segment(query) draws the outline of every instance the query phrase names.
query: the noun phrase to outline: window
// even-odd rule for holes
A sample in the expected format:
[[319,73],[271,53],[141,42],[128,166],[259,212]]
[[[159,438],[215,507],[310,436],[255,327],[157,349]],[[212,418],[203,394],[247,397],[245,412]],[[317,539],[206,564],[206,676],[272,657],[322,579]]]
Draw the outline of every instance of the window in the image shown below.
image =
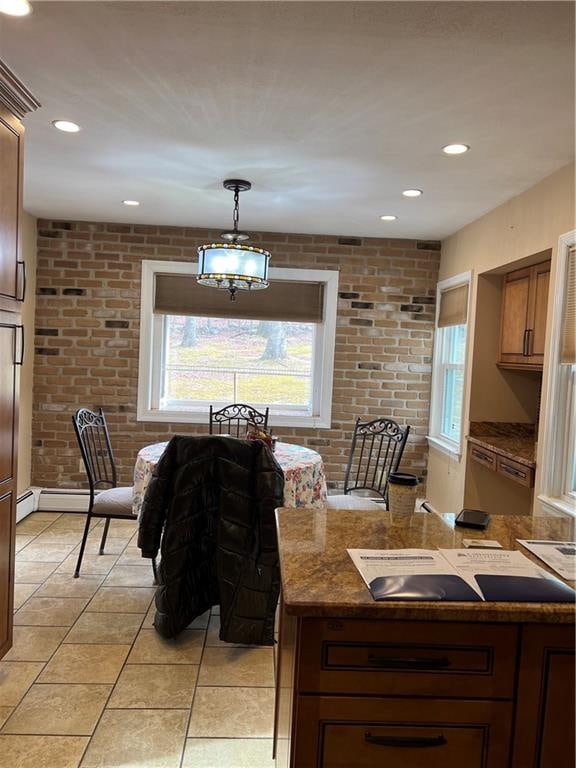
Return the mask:
[[217,408],[236,402],[246,402],[261,410],[270,406],[270,421],[274,425],[329,427],[330,423],[338,273],[334,271],[270,269],[270,288],[252,293],[240,292],[232,303],[228,293],[197,285],[196,264],[146,261],[143,265],[138,410],[138,420],[206,423],[210,404]]
[[428,439],[431,444],[448,453],[460,455],[461,451],[463,403],[467,339],[468,296],[469,292],[470,272],[439,283],[437,290],[437,316],[434,349],[430,432]]
[[559,241],[555,284],[550,288],[553,303],[552,316],[552,329],[550,339],[548,384],[545,395],[544,433],[542,455],[542,492],[538,498],[546,511],[556,514],[565,513],[576,515],[576,230],[561,237]]

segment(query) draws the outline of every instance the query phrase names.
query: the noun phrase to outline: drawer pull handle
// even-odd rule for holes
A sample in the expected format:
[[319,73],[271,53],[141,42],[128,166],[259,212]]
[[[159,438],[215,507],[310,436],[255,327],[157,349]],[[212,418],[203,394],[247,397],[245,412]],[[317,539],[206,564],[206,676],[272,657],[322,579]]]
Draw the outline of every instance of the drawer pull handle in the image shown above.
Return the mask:
[[526,478],[526,473],[515,469],[508,465],[501,462],[500,467],[502,471],[515,477],[518,477],[523,479]]
[[370,654],[368,658],[369,664],[380,668],[406,670],[434,670],[446,668],[450,666],[450,661],[447,657],[427,658],[409,658],[381,656]]
[[482,461],[486,461],[491,463],[493,462],[493,458],[491,455],[480,452],[482,451],[474,450],[473,453],[476,458]]
[[364,740],[368,743],[380,746],[408,748],[421,748],[440,747],[446,745],[447,741],[443,736],[433,737],[408,737],[380,736],[374,735],[370,732],[364,733]]

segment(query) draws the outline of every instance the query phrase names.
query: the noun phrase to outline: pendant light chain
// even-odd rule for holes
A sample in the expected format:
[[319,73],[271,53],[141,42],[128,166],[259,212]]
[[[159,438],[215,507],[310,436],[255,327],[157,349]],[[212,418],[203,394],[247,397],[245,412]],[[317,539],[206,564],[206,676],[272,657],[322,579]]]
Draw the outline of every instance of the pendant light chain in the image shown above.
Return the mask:
[[234,189],[234,200],[233,223],[233,228],[234,232],[238,232],[239,218],[239,193],[240,191],[238,185]]

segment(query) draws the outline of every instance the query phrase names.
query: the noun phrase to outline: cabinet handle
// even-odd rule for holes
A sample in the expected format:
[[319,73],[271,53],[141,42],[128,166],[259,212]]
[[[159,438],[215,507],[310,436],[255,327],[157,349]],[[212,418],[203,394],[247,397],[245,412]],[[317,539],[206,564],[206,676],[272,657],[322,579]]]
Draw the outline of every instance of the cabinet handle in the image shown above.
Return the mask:
[[368,660],[370,665],[386,669],[411,670],[432,670],[443,669],[449,667],[451,663],[449,659],[445,657],[429,658],[409,658],[381,656],[370,654]]
[[21,295],[16,300],[24,302],[26,293],[26,264],[24,260],[20,260],[16,263],[21,267],[22,276],[21,283]]
[[527,477],[527,474],[501,462],[500,467],[502,471],[515,477],[518,477],[524,479]]
[[526,350],[527,356],[531,356],[533,353],[533,329],[529,329],[526,331],[527,335],[527,339]]
[[374,735],[370,732],[364,733],[364,740],[368,743],[386,747],[419,748],[440,747],[447,744],[447,740],[443,736],[431,737],[408,737],[380,736]]
[[490,455],[482,452],[474,448],[473,453],[474,456],[482,461],[487,461],[485,462],[493,463],[493,457]]
[[527,358],[528,354],[527,342],[528,340],[528,329],[525,329],[523,336],[523,350],[522,355]]
[[[19,325],[15,327],[20,330],[20,354],[19,359],[15,359],[15,365],[22,366],[24,361],[25,345],[24,325]],[[16,346],[16,340],[15,342],[15,348]]]

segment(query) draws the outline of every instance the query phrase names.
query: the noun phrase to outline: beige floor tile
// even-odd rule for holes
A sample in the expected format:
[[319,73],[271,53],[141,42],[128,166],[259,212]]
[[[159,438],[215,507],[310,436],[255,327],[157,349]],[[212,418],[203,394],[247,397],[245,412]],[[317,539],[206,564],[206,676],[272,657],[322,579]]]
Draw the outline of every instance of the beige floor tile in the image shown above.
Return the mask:
[[130,649],[130,645],[99,644],[63,644],[56,652],[44,669],[38,679],[38,683],[83,683],[102,684],[115,683]]
[[142,629],[138,635],[128,659],[128,664],[198,664],[201,658],[205,632],[201,630],[185,630],[179,634],[177,638],[168,640],[163,638],[153,629]]
[[17,562],[53,562],[60,563],[69,555],[73,548],[73,544],[53,543],[49,544],[45,543],[37,543],[34,541],[21,550],[16,556]]
[[[194,620],[188,625],[187,629],[200,629],[204,630],[207,628],[210,615],[210,611],[206,611]],[[143,628],[154,628],[154,619],[156,611],[156,607],[153,601],[148,611],[143,624]]]
[[50,576],[36,592],[36,597],[69,597],[92,598],[97,591],[104,578],[104,575],[92,575],[80,573],[79,578],[74,578],[72,574],[59,574],[57,573]]
[[13,631],[13,646],[3,660],[9,661],[48,661],[68,631],[67,627],[35,626],[14,626]]
[[3,733],[12,734],[79,735],[91,735],[104,708],[112,687],[108,685],[34,684],[3,727]]
[[86,611],[92,612],[133,613],[145,613],[149,607],[155,592],[155,588],[111,587],[101,587],[87,606]]
[[[81,764],[82,768],[124,768],[140,766],[144,768],[179,768],[184,741],[188,712],[184,710],[106,710],[100,721]],[[221,768],[215,765],[210,768]]]
[[189,737],[222,738],[272,738],[273,728],[275,693],[274,688],[208,687],[198,687],[195,694],[188,734]]
[[32,535],[36,536],[48,528],[54,521],[50,520],[40,520],[33,513],[17,524],[16,529],[16,535]]
[[[105,554],[101,556],[96,553],[87,553],[85,552],[81,566],[81,573],[86,574],[107,575],[116,562],[118,554]],[[73,553],[66,558],[58,568],[56,572],[63,573],[73,573],[76,567],[78,555],[77,553]]]
[[[216,614],[210,617],[205,645],[213,647],[235,647],[233,646],[244,647],[239,644],[233,644],[222,641],[219,639],[220,625],[220,614]],[[244,646],[248,648],[252,646]]]
[[33,513],[25,518],[28,519],[31,517],[35,519],[48,521],[53,522],[62,517],[64,513],[60,512],[55,512],[39,511]]
[[16,562],[15,567],[15,584],[24,583],[40,584],[58,567],[57,563],[27,562]]
[[3,706],[15,707],[23,697],[41,671],[44,665],[41,663],[0,661],[0,701]]
[[150,562],[145,561],[143,565],[135,566],[123,566],[117,565],[112,568],[104,583],[105,586],[147,587],[154,586],[153,572]]
[[18,610],[26,601],[38,588],[38,584],[28,584],[16,583],[14,586],[14,605],[13,607],[14,611]]
[[140,550],[136,547],[128,546],[123,551],[118,560],[118,565],[125,565],[138,566],[149,565],[151,568],[151,561],[147,558],[143,558]]
[[[59,516],[58,520],[52,521],[52,529],[79,529],[81,532],[84,528],[86,520],[86,514],[82,513],[64,513]],[[91,522],[91,528],[95,527],[98,524],[99,520],[93,518]]]
[[0,735],[0,765],[12,768],[78,768],[83,753],[88,741],[87,737],[38,736]]
[[0,706],[0,728],[1,728],[5,721],[6,721],[13,710],[13,707],[7,706]]
[[76,620],[88,602],[87,598],[71,598],[31,597],[22,608],[18,610],[14,616],[14,625],[59,626],[71,626]]
[[198,683],[202,686],[245,686],[274,687],[273,658],[272,648],[246,648],[232,647],[226,648],[206,647],[203,654]]
[[108,704],[108,708],[171,709],[189,709],[191,705],[198,671],[198,667],[194,665],[133,665],[124,667]]
[[82,531],[79,529],[57,528],[49,527],[35,538],[38,544],[45,544],[49,545],[58,544],[69,544],[75,546],[82,540]]
[[138,632],[142,621],[142,615],[136,614],[119,614],[83,613],[65,638],[64,643],[74,643],[119,644],[132,643]]
[[[95,531],[89,535],[86,543],[85,554],[99,554],[101,543],[101,529],[95,529]],[[124,550],[126,546],[125,540],[121,539],[114,539],[108,538],[105,544],[104,554],[113,555],[120,555]],[[80,547],[77,545],[72,554],[78,555]]]
[[194,739],[187,739],[182,768],[274,768],[274,761],[272,757],[272,739]]
[[15,552],[17,553],[34,540],[37,537],[34,535],[21,535],[17,534],[15,537]]

